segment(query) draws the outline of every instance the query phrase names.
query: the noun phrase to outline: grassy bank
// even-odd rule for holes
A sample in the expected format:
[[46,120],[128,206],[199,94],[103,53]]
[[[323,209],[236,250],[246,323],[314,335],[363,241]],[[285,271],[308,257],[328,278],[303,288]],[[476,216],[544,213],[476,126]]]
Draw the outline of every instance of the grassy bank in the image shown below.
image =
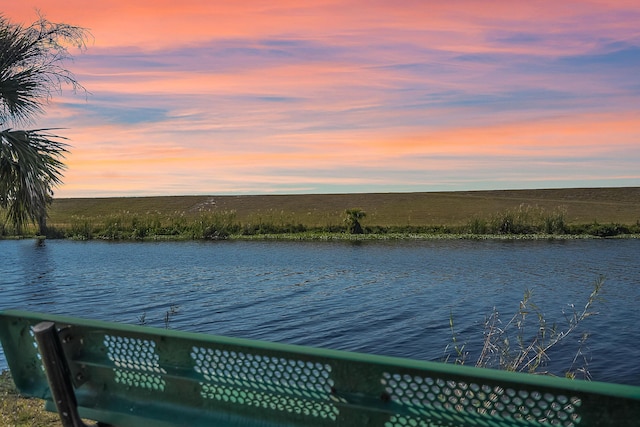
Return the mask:
[[0,375],[0,425],[4,427],[55,427],[62,426],[58,414],[45,411],[43,400],[37,399],[20,397],[15,387],[8,371],[3,371]]
[[[356,208],[367,213],[361,224],[366,235],[384,238],[408,237],[418,235],[497,236],[514,235],[595,236],[602,237],[640,233],[640,187],[600,188],[455,192],[298,195],[196,196],[72,199],[55,199],[50,210],[48,237],[119,240],[126,239],[206,239],[267,237],[276,235],[282,238],[338,238],[346,234],[345,210]],[[14,231],[5,225],[0,231],[6,238]]]

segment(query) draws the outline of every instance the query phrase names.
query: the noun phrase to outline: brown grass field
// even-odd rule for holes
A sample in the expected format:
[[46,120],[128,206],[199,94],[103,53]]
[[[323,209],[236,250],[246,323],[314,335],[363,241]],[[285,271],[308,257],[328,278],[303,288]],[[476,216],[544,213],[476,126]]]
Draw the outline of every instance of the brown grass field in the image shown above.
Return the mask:
[[236,219],[242,223],[255,221],[300,223],[310,227],[341,223],[345,209],[360,208],[368,214],[364,221],[367,225],[390,226],[419,226],[462,225],[474,218],[487,218],[510,209],[516,209],[522,205],[541,208],[547,211],[562,209],[566,212],[565,220],[568,224],[603,223],[636,224],[640,219],[640,187],[618,187],[614,188],[579,188],[557,189],[400,193],[281,195],[131,197],[115,198],[81,198],[55,199],[50,210],[49,225],[68,224],[74,217],[97,218],[116,213],[174,215],[194,216],[200,212],[235,212]]

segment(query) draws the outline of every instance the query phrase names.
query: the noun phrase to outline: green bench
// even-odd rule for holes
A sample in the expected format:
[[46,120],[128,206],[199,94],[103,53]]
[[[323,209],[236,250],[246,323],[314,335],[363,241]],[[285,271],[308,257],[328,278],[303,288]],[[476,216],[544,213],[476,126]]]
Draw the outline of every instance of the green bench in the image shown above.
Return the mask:
[[141,426],[324,426],[438,427],[461,426],[496,427],[519,426],[640,426],[640,387],[574,380],[396,358],[191,333],[20,311],[0,311],[0,337],[14,381],[22,394],[45,399],[47,409],[59,412],[64,426],[81,426],[80,417],[116,427]]

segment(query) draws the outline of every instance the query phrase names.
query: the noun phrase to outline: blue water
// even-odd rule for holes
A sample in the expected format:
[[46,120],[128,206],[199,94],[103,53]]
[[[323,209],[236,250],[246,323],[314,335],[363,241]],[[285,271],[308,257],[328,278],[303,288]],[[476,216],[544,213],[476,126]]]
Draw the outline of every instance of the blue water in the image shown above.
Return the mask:
[[[368,242],[189,242],[127,243],[48,241],[41,247],[30,240],[0,242],[0,310],[14,308],[137,324],[143,315],[148,325],[165,327],[165,314],[175,304],[178,312],[170,317],[169,327],[176,329],[429,360],[441,360],[452,337],[448,322],[452,315],[459,342],[466,342],[472,361],[480,349],[484,317],[495,307],[505,323],[516,310],[526,288],[533,290],[533,298],[548,319],[564,325],[563,311],[571,314],[571,302],[581,308],[599,275],[605,275],[604,301],[595,306],[600,313],[586,320],[579,331],[550,353],[550,369],[561,374],[575,356],[581,332],[591,333],[584,351],[589,360],[588,368],[595,380],[640,385],[640,367],[635,357],[640,353],[640,311],[640,240],[518,241],[481,241],[459,240]],[[0,370],[7,366],[0,352]]]

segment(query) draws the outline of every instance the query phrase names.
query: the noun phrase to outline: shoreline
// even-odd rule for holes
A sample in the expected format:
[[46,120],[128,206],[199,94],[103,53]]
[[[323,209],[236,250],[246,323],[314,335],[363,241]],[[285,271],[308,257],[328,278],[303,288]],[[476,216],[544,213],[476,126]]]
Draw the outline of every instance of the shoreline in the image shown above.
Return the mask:
[[[411,193],[321,194],[282,195],[121,197],[84,199],[53,199],[47,221],[46,238],[69,238],[79,240],[246,240],[251,239],[274,240],[379,240],[402,239],[534,239],[581,238],[583,234],[598,238],[640,235],[640,187],[615,187],[611,188],[582,188]],[[16,234],[17,230],[5,220],[0,222],[0,239]],[[39,232],[36,224],[28,224],[22,230],[23,236],[36,237]],[[365,234],[352,237],[354,220]],[[0,219],[7,214],[0,209]]]
[[245,235],[239,234],[210,238],[196,238],[180,235],[155,235],[138,238],[133,237],[113,239],[101,237],[96,237],[89,239],[69,237],[57,238],[47,238],[43,236],[1,236],[0,240],[36,240],[40,241],[51,240],[124,242],[160,242],[201,241],[376,241],[405,240],[409,241],[424,240],[434,241],[439,240],[447,240],[508,241],[523,240],[527,241],[554,240],[562,241],[571,240],[585,240],[618,239],[622,240],[635,239],[640,239],[640,234],[623,234],[611,236],[599,236],[588,234],[538,234],[534,233],[526,234],[481,234],[459,233],[375,233],[361,234],[308,232],[300,233],[272,233]]

